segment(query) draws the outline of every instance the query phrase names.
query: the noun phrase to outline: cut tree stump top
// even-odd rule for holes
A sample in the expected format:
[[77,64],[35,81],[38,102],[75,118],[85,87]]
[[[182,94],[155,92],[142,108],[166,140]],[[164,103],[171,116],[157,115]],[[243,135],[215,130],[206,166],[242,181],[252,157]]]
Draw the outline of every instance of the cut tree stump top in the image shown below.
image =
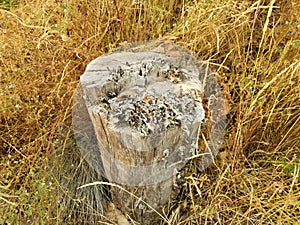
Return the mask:
[[[202,100],[204,93],[201,81],[211,79],[208,69],[188,52],[175,45],[162,42],[153,42],[145,45],[132,46],[98,58],[91,62],[80,79],[80,102],[85,106],[88,117],[87,131],[83,131],[83,135],[92,133],[98,143],[92,143],[98,148],[88,148],[89,144],[83,143],[85,147],[81,148],[82,153],[93,168],[101,168],[102,175],[112,182],[120,185],[129,192],[112,186],[111,191],[113,201],[122,212],[146,224],[155,224],[161,219],[158,215],[170,199],[178,194],[178,179],[182,179],[180,172],[188,161],[193,157],[198,146],[198,139],[201,126],[207,120]],[[84,122],[75,121],[75,125],[80,124],[76,127],[77,131]],[[207,92],[213,95],[216,86],[212,86],[212,91]],[[208,163],[213,156],[206,158]],[[221,135],[217,132],[216,137]],[[80,117],[86,118],[86,115]]]
[[188,56],[172,50],[176,57],[169,56],[162,52],[164,46],[158,46],[150,51],[144,52],[120,52],[100,57],[91,62],[82,76],[80,81],[84,91],[85,102],[91,117],[96,131],[105,171],[108,179],[120,183],[129,185],[150,184],[171,177],[175,170],[179,171],[186,162],[186,158],[190,157],[192,152],[196,145],[198,132],[201,122],[205,119],[205,115],[201,100],[202,88],[199,78],[199,72],[196,66]]

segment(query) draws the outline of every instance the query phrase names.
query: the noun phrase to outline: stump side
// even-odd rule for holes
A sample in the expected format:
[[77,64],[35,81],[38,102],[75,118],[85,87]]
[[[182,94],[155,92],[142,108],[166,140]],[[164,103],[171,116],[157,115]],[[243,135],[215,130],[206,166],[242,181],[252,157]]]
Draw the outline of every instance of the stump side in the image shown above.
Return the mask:
[[[81,78],[85,103],[92,121],[98,142],[102,162],[105,172],[105,176],[111,181],[119,184],[136,197],[115,187],[111,189],[112,198],[116,205],[125,213],[137,220],[147,224],[153,224],[162,219],[153,209],[160,213],[170,199],[178,194],[178,189],[175,181],[179,172],[191,156],[193,151],[197,144],[200,126],[205,117],[201,98],[203,90],[198,79],[199,72],[191,56],[170,44],[162,43],[145,52],[141,49],[100,57],[89,64],[85,73]],[[148,203],[151,207],[144,203]]]

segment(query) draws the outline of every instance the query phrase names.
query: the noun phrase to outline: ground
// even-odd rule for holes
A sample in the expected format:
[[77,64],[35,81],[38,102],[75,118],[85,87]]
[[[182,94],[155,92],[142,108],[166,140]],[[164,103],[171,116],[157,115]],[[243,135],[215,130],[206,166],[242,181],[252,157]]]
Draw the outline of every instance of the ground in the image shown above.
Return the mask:
[[[170,205],[171,212],[165,217],[169,224],[300,224],[300,90],[299,86],[300,76],[300,4],[298,0],[282,1],[269,0],[249,1],[218,0],[214,1],[189,0],[183,1],[142,0],[126,1],[40,0],[0,0],[0,191],[0,224],[82,224],[90,218],[89,211],[79,206],[84,200],[74,195],[67,204],[65,198],[69,193],[63,188],[62,180],[73,180],[61,159],[68,151],[76,148],[73,140],[71,119],[73,93],[86,66],[93,59],[128,43],[150,40],[163,40],[177,44],[193,52],[210,65],[216,76],[228,103],[228,119],[225,142],[214,163],[206,170],[200,173],[196,170],[186,177],[182,189],[182,194]],[[114,224],[104,219],[97,224]],[[75,191],[76,184],[72,183]]]

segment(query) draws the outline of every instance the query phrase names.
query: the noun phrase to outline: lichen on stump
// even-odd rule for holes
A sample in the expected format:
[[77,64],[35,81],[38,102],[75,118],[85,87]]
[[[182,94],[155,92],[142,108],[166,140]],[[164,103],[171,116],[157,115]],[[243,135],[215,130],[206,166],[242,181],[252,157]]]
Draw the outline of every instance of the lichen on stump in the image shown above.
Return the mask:
[[83,98],[94,128],[101,157],[98,162],[94,159],[89,161],[92,167],[99,167],[92,164],[103,164],[104,176],[111,182],[119,184],[134,195],[134,197],[116,186],[111,188],[112,200],[120,210],[137,220],[147,224],[152,224],[162,219],[157,215],[170,199],[178,193],[177,180],[180,176],[180,171],[194,154],[194,150],[198,143],[199,128],[206,119],[205,113],[202,103],[203,89],[199,79],[199,66],[191,55],[177,46],[163,42],[130,48],[97,58],[88,65],[86,71],[81,77],[80,82],[83,92]]

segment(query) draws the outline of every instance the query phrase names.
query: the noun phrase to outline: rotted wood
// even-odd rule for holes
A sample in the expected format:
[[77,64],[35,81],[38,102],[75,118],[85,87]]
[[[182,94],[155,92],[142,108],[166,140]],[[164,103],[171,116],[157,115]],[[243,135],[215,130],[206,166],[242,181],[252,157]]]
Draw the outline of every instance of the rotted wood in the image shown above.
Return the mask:
[[90,63],[80,80],[83,92],[83,97],[94,128],[105,174],[104,175],[108,180],[121,186],[123,188],[111,187],[111,193],[113,201],[120,210],[134,219],[145,224],[156,224],[162,220],[162,208],[166,206],[169,200],[178,194],[178,180],[181,179],[180,171],[192,156],[194,149],[198,142],[198,135],[201,125],[206,118],[202,103],[203,90],[199,79],[199,67],[192,56],[177,46],[163,42],[144,45],[134,46],[96,59]]

